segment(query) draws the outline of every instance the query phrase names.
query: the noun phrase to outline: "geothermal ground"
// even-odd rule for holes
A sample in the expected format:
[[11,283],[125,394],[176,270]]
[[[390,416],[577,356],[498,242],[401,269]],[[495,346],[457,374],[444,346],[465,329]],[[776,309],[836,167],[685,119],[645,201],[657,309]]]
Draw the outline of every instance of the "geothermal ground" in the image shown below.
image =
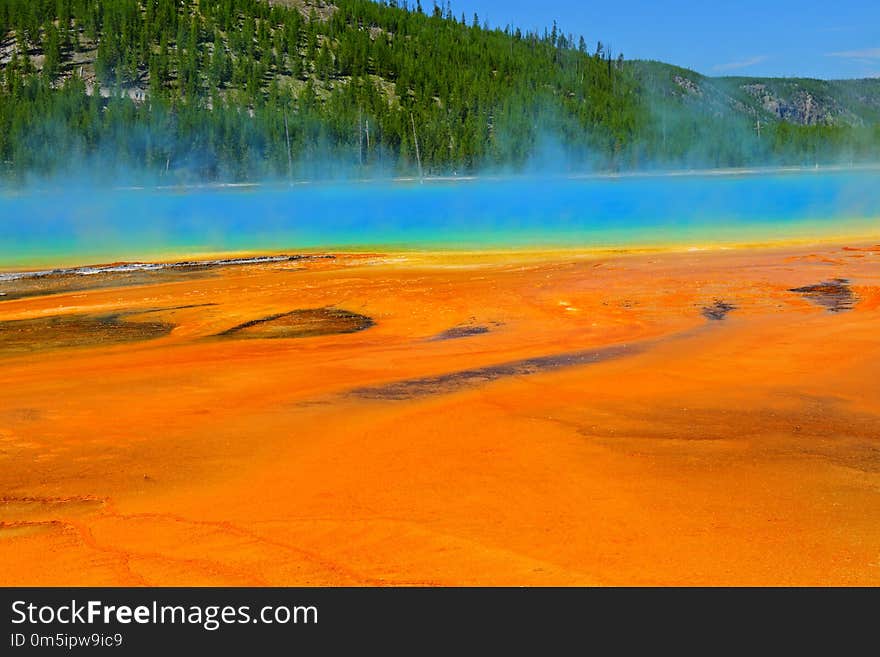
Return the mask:
[[880,245],[840,245],[699,252],[344,254],[156,269],[116,267],[0,280],[0,583],[7,585],[471,585],[880,584],[880,332]]

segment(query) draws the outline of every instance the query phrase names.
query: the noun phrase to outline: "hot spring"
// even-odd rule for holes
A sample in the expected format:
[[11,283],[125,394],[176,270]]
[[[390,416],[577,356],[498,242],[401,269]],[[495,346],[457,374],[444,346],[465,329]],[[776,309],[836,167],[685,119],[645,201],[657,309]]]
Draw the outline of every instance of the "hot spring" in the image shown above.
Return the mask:
[[612,176],[445,179],[269,185],[98,189],[85,185],[65,184],[10,190],[0,193],[0,268],[10,269],[127,260],[146,260],[231,252],[290,252],[319,249],[406,249],[603,248],[705,248],[715,246],[880,236],[880,171],[872,170],[792,171]]

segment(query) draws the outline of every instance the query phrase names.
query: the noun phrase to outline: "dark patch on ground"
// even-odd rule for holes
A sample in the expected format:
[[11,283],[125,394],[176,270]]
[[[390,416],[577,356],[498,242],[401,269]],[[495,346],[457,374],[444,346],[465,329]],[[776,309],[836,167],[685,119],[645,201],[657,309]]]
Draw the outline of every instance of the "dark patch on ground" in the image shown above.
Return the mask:
[[431,341],[440,341],[464,338],[488,333],[490,331],[489,327],[482,325],[459,325],[446,330],[430,338]]
[[842,312],[852,309],[858,299],[849,286],[849,280],[841,278],[837,278],[822,283],[789,289],[789,291],[798,293],[814,303],[826,308],[831,312]]
[[106,315],[83,314],[68,314],[0,322],[0,356],[10,356],[64,348],[106,346],[155,339],[169,334],[174,327],[171,323],[159,322],[125,321],[124,317],[130,313],[120,312]]
[[374,326],[372,318],[346,310],[328,307],[312,309],[300,309],[272,315],[240,324],[217,334],[218,337],[252,338],[257,339],[288,338],[298,338],[358,332]]
[[182,261],[170,263],[127,263],[81,267],[14,274],[3,274],[0,278],[0,301],[30,297],[98,289],[166,283],[212,276],[214,271],[221,268],[253,265],[282,264],[295,261],[334,259],[332,254],[290,255],[224,259],[205,261]]
[[[872,413],[860,412],[835,399],[817,398],[803,398],[803,402],[786,408],[746,408],[735,403],[728,407],[683,407],[676,405],[653,405],[588,408],[568,419],[556,418],[561,422],[576,429],[583,436],[629,452],[651,453],[649,443],[656,441],[659,450],[662,443],[680,443],[683,456],[690,460],[699,457],[686,443],[719,441],[750,442],[754,450],[781,456],[800,457],[818,457],[843,466],[866,472],[880,472],[880,447],[876,438],[880,435],[880,416]],[[661,453],[670,454],[673,447],[668,444]],[[741,454],[732,452],[729,458],[740,458]],[[718,452],[711,452],[711,458],[718,458]]]
[[627,344],[532,358],[433,376],[414,378],[354,389],[350,394],[364,399],[400,401],[435,394],[445,394],[491,382],[505,377],[524,376],[580,365],[593,364],[641,352],[646,347],[642,344]]
[[702,308],[701,313],[706,319],[710,320],[719,321],[724,319],[728,313],[736,309],[734,305],[728,303],[722,300],[715,299],[711,305]]
[[98,497],[86,495],[73,495],[75,496],[59,497],[27,496],[6,496],[0,497],[0,506],[5,508],[12,507],[27,507],[31,506],[50,507],[76,506],[87,505],[100,505],[105,503],[107,499]]
[[96,274],[89,276],[78,274],[47,274],[42,276],[4,281],[0,281],[0,301],[100,289],[157,284],[212,277],[214,273],[205,269],[181,269],[174,270],[138,271]]

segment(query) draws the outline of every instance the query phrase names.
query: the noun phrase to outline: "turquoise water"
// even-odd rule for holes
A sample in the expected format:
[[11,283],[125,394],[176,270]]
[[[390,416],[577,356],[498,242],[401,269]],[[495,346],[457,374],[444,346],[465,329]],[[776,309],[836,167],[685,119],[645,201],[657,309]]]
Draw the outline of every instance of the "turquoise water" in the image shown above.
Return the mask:
[[880,236],[880,171],[859,171],[569,178],[520,178],[414,182],[398,181],[223,188],[102,190],[75,186],[6,192],[0,195],[0,269],[129,259],[140,260],[184,254],[250,251],[294,252],[318,248],[511,248],[553,246],[584,248],[655,246],[705,247],[713,244],[803,240],[832,235]]

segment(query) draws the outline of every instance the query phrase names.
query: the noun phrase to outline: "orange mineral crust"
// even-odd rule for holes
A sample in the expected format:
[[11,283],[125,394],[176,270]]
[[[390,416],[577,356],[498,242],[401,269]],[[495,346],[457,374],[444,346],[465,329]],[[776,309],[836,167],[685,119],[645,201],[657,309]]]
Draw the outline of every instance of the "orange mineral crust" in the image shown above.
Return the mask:
[[0,281],[0,584],[19,585],[879,585],[880,574],[880,247],[852,244],[689,252],[353,254],[132,276],[109,273],[69,280]]

